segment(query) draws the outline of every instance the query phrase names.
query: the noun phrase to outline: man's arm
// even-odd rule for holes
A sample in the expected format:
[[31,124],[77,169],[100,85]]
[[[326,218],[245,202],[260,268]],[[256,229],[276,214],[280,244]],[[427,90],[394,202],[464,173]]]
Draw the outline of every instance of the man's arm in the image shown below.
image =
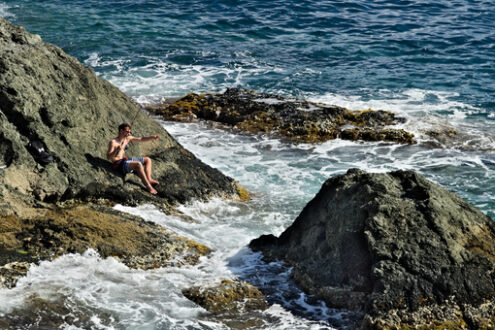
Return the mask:
[[132,141],[143,142],[151,140],[158,139],[160,138],[160,135],[152,135],[154,136],[138,137],[130,137],[130,141]]

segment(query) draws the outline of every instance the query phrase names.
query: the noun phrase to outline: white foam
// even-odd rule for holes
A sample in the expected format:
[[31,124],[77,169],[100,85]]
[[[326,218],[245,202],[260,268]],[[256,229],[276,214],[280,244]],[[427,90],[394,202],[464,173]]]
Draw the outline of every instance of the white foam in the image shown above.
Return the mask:
[[[186,328],[190,326],[197,327],[197,320],[202,310],[184,297],[181,292],[182,288],[196,284],[197,272],[186,267],[181,269],[177,268],[158,269],[153,271],[132,270],[112,258],[101,259],[94,251],[90,250],[83,255],[75,254],[65,255],[50,262],[45,261],[38,266],[32,266],[26,277],[21,279],[15,288],[0,290],[0,315],[11,312],[13,308],[21,308],[28,305],[30,297],[34,296],[50,301],[62,300],[66,306],[84,311],[92,311],[95,315],[88,315],[96,328],[103,328],[109,325],[102,321],[99,311],[103,311],[121,324],[130,327],[137,327],[147,323],[152,328],[158,324],[164,324],[168,328]],[[214,329],[221,329],[223,325],[211,323]],[[111,324],[109,328],[115,328]]]
[[100,64],[101,59],[98,54],[99,53],[94,52],[90,54],[89,58],[84,61],[85,64],[93,67],[97,67],[101,65]]
[[12,7],[2,2],[0,2],[0,17],[5,18],[13,18],[16,16],[8,10],[12,8]]
[[363,95],[369,95],[369,92],[362,95],[344,95],[332,93],[321,95],[308,95],[309,99],[315,102],[319,102],[329,104],[333,104],[345,107],[351,110],[363,110],[367,109],[382,110],[387,110],[406,115],[428,115],[444,111],[453,115],[455,109],[467,111],[479,111],[479,109],[471,105],[460,102],[454,99],[460,96],[455,92],[438,91],[415,89],[408,89],[401,92],[383,89],[373,94],[372,98]]
[[266,103],[264,104],[274,105],[287,102],[288,101],[281,100],[274,98],[260,98],[252,100],[259,103]]
[[295,316],[291,313],[278,304],[273,304],[265,313],[274,317],[278,319],[278,323],[270,325],[270,329],[278,330],[285,329],[304,330],[335,329],[329,326],[325,322],[312,321]]
[[465,111],[461,111],[457,109],[453,109],[453,113],[448,116],[451,118],[457,120],[461,120],[466,118],[467,117],[467,113]]
[[163,59],[146,56],[139,57],[148,64],[137,66],[128,65],[133,59],[104,60],[96,53],[91,54],[85,63],[95,68],[105,69],[101,76],[117,86],[130,96],[145,98],[149,96],[155,98],[156,96],[169,97],[182,96],[190,92],[199,93],[221,91],[231,87],[246,86],[249,78],[257,75],[283,72],[283,69],[259,61],[246,52],[242,52],[237,55],[235,62],[226,63],[222,66],[206,65],[181,65],[167,61],[170,57],[184,53],[181,49],[167,54]]

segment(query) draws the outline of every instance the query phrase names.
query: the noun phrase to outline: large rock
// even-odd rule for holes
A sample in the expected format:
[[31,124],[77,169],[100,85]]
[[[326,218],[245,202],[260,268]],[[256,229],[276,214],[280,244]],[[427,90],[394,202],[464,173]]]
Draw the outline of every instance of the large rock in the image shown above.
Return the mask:
[[321,142],[337,138],[348,140],[383,141],[388,141],[407,144],[416,143],[412,134],[402,129],[388,127],[405,121],[403,118],[398,118],[391,112],[379,110],[351,111],[341,107],[321,104],[298,99],[288,99],[277,95],[263,94],[241,89],[229,89],[222,94],[210,94],[200,95],[192,93],[179,99],[174,99],[161,104],[149,105],[145,108],[160,115],[166,120],[183,121],[193,121],[197,119],[202,119],[218,122],[242,131],[259,134],[270,134],[296,142]]
[[[22,27],[15,26],[0,17],[0,193],[4,200],[16,200],[15,193],[31,196],[37,200],[50,202],[73,198],[103,197],[122,202],[150,201],[156,203],[171,204],[215,195],[236,196],[236,182],[204,164],[178,144],[157,122],[149,118],[130,98],[106,81],[97,77],[92,69],[83,65],[57,47],[43,42],[39,36],[27,33]],[[109,140],[117,136],[117,126],[124,122],[133,123],[133,134],[139,136],[159,134],[163,137],[155,141],[133,144],[127,154],[131,156],[144,155],[152,157],[154,176],[162,183],[157,187],[158,198],[151,197],[143,188],[139,180],[131,175],[127,176],[133,184],[124,184],[121,176],[110,171],[108,162],[105,158]],[[36,144],[45,150],[40,155],[36,148]],[[9,207],[2,207],[0,213],[6,214]]]
[[314,199],[310,201],[292,225],[279,238],[266,234],[250,243],[252,250],[261,251],[267,259],[282,259],[293,267],[293,277],[304,290],[324,300],[329,306],[364,312],[363,328],[406,327],[410,325],[439,326],[454,328],[475,328],[495,324],[495,225],[490,218],[457,196],[411,171],[398,171],[385,174],[372,174],[359,170],[349,170],[347,174],[328,179]]
[[[67,253],[84,251],[93,247],[102,257],[113,256],[119,258],[129,266],[144,269],[183,263],[193,263],[210,251],[207,247],[178,236],[157,225],[113,211],[111,207],[114,203],[135,204],[142,202],[152,203],[167,211],[177,203],[214,196],[248,199],[248,194],[238,183],[202,162],[176,142],[158,123],[147,116],[130,98],[106,81],[97,77],[92,69],[83,65],[56,46],[42,42],[41,38],[0,18],[0,286],[14,286],[18,277],[26,273],[30,263]],[[150,195],[136,176],[128,175],[124,178],[110,170],[110,162],[105,159],[108,142],[117,135],[117,126],[124,122],[131,124],[135,136],[161,135],[162,139],[132,145],[126,154],[130,156],[144,155],[152,157],[154,178],[160,182],[157,196]],[[94,203],[84,206],[76,205],[80,201]]]

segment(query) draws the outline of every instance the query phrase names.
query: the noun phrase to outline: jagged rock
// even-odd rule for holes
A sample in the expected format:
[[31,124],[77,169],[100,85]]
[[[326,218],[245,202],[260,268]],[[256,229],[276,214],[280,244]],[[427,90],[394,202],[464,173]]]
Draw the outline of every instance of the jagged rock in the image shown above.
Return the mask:
[[337,138],[349,140],[382,141],[387,141],[410,144],[415,142],[414,135],[401,129],[385,128],[403,121],[390,112],[381,110],[351,111],[342,107],[319,104],[297,99],[288,99],[275,95],[257,93],[253,91],[238,89],[229,89],[222,94],[210,94],[200,95],[192,93],[178,100],[166,101],[162,104],[148,105],[146,109],[162,116],[165,120],[183,121],[187,122],[202,119],[218,122],[245,132],[254,133],[268,133],[293,141],[315,143]]
[[385,174],[372,174],[353,169],[345,174],[328,179],[314,199],[310,201],[292,225],[278,238],[271,235],[264,235],[249,244],[253,250],[262,252],[266,259],[282,259],[293,267],[292,276],[302,289],[322,299],[330,306],[364,312],[363,328],[397,328],[412,326],[463,328],[477,328],[494,325],[495,279],[495,225],[490,218],[457,196],[411,171],[398,171]]

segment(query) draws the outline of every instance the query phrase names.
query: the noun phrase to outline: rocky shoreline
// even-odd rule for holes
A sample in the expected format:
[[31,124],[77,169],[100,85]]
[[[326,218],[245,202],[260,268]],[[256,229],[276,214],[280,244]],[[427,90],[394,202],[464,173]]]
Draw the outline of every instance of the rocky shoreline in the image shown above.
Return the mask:
[[[0,231],[0,288],[12,288],[31,266],[43,260],[53,260],[64,254],[95,250],[102,258],[113,257],[129,267],[143,270],[197,263],[200,258],[211,254],[211,249],[155,224],[114,209],[116,203],[127,205],[152,204],[167,213],[177,212],[175,208],[178,204],[217,197],[242,201],[250,200],[249,193],[236,181],[204,163],[184,148],[130,98],[57,47],[43,42],[41,38],[0,18]],[[328,306],[350,310],[363,317],[357,326],[364,328],[397,328],[438,327],[474,329],[495,324],[495,226],[492,220],[458,197],[413,172],[373,174],[351,169],[346,175],[330,178],[297,219],[279,238],[267,235],[251,241],[250,248],[263,253],[267,260],[282,260],[293,267],[292,277],[303,290],[326,302]],[[170,120],[183,121],[207,120],[241,132],[271,135],[294,142],[316,143],[338,138],[342,139],[412,144],[417,142],[411,133],[393,126],[405,121],[389,112],[368,110],[355,112],[342,108],[239,89],[230,89],[221,94],[193,94],[161,104],[146,106],[146,110]],[[191,287],[181,293],[211,313],[211,319],[233,328],[262,327],[266,316],[261,312],[269,306],[262,292],[248,283],[223,280],[209,287]],[[156,196],[150,195],[133,175],[122,176],[112,171],[105,155],[108,141],[116,136],[116,127],[123,122],[133,123],[133,134],[138,136],[161,135],[161,139],[131,146],[127,153],[132,156],[145,155],[152,159],[154,176],[159,182]],[[35,296],[28,307],[46,314],[45,327],[56,327],[65,323],[84,327],[91,323],[82,315],[73,316],[63,302],[50,302]],[[21,310],[19,315],[0,320],[0,327],[19,327],[34,316]]]
[[1,249],[0,286],[12,288],[19,277],[25,274],[29,267],[29,263],[37,263],[42,260],[51,260],[67,253],[82,253],[92,247],[102,258],[113,257],[132,268],[141,269],[148,269],[197,263],[200,256],[208,255],[211,251],[208,247],[178,236],[174,233],[158,225],[112,209],[105,205],[89,204],[82,204],[69,207],[44,209],[39,211],[39,217],[24,218],[11,215],[0,220],[0,243]]
[[[57,47],[43,42],[39,36],[28,33],[25,29],[0,18],[0,183],[0,286],[13,287],[20,276],[24,275],[31,264],[67,253],[81,253],[91,247],[103,257],[114,256],[130,267],[145,269],[196,262],[199,257],[210,253],[209,248],[181,237],[157,225],[112,209],[113,204],[135,205],[145,203],[153,204],[166,212],[172,212],[175,205],[194,200],[206,200],[214,196],[239,200],[249,200],[249,194],[239,183],[202,162],[178,143],[154,120],[148,117],[133,100],[106,81],[97,77],[92,69],[83,65]],[[148,193],[138,178],[132,175],[123,176],[112,171],[105,156],[109,140],[117,136],[117,126],[124,122],[133,123],[134,136],[160,135],[161,139],[130,146],[127,154],[131,156],[145,155],[152,159],[154,176],[161,184],[156,187],[158,194],[154,196]]]

